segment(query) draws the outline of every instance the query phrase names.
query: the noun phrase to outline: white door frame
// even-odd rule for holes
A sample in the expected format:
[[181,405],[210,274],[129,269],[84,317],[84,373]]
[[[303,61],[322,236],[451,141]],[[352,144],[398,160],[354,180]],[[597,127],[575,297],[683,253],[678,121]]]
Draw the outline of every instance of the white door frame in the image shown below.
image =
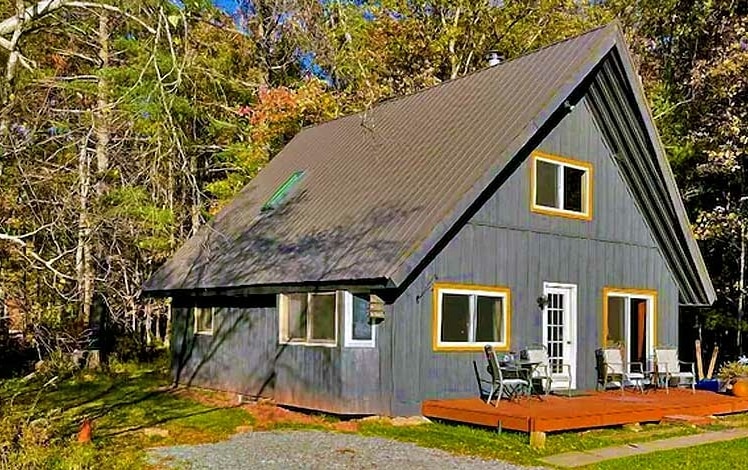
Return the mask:
[[[633,313],[631,307],[631,300],[636,299],[645,301],[647,306],[646,325],[646,355],[647,359],[643,365],[644,369],[650,369],[654,366],[650,362],[654,354],[656,329],[655,325],[656,305],[656,297],[652,294],[629,292],[625,290],[618,291],[614,290],[608,290],[603,301],[607,303],[610,297],[625,298],[623,323],[624,333],[624,341],[627,356],[624,360],[629,366],[631,350],[629,348],[633,347],[631,335],[631,319]],[[607,315],[611,313],[606,309]]]
[[[543,294],[546,299],[550,291],[564,291],[566,300],[564,322],[564,335],[565,339],[564,350],[564,363],[569,365],[571,372],[571,389],[576,389],[577,371],[577,360],[578,338],[577,330],[578,318],[578,304],[577,293],[578,289],[576,284],[549,282],[543,282]],[[547,348],[548,340],[548,325],[547,304],[543,309],[542,330],[543,345]],[[565,388],[565,384],[559,384],[561,388]]]

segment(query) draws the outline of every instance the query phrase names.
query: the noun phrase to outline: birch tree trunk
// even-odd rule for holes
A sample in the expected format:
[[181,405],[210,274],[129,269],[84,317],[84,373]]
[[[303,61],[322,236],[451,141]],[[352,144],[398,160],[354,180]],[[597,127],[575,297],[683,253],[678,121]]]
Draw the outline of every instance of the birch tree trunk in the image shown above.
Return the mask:
[[91,229],[89,213],[89,200],[91,184],[90,165],[90,155],[88,149],[88,135],[82,139],[79,152],[78,172],[79,188],[79,202],[78,237],[76,251],[76,270],[78,289],[78,297],[81,304],[79,319],[86,327],[90,322],[93,293],[93,281],[91,255]]

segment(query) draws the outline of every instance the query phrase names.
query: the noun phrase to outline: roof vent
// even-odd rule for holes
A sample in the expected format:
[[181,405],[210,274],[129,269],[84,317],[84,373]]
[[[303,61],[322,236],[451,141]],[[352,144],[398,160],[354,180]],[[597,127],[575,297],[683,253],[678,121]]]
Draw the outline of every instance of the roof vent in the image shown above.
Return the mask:
[[505,59],[504,55],[499,52],[500,51],[494,50],[490,50],[485,56],[485,58],[489,67],[492,67],[502,63]]

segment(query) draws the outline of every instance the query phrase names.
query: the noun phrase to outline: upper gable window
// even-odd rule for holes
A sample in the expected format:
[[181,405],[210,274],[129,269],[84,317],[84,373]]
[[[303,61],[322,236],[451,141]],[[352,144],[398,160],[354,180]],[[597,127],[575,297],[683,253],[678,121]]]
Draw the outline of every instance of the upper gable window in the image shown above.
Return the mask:
[[591,220],[592,192],[592,167],[589,163],[556,156],[535,151],[532,155],[532,212],[587,220]]

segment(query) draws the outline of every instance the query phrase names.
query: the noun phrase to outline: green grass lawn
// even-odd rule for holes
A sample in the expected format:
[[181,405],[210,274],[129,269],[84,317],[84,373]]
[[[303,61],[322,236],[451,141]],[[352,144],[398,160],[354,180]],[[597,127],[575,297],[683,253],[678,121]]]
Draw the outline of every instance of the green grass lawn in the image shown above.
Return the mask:
[[[120,365],[108,373],[82,372],[66,380],[44,386],[43,381],[22,382],[18,380],[0,381],[0,468],[119,469],[149,468],[144,449],[156,446],[210,442],[224,439],[233,434],[238,426],[255,426],[259,429],[298,429],[309,428],[335,430],[348,429],[335,417],[318,416],[302,422],[262,417],[261,423],[244,408],[223,405],[210,406],[173,391],[162,366]],[[611,428],[549,435],[545,450],[534,450],[529,447],[527,435],[439,422],[413,427],[396,427],[383,421],[359,422],[357,433],[396,439],[459,454],[540,466],[539,458],[553,454],[686,435],[704,431],[689,426],[667,425],[646,425],[638,429]],[[609,462],[600,468],[622,468],[634,464],[641,469],[656,466],[695,468],[730,468],[741,459],[748,459],[748,441],[742,440]],[[90,418],[94,424],[93,444],[83,445],[76,443],[76,435],[83,418]],[[725,419],[723,426],[748,426],[748,414]]]
[[630,469],[668,468],[689,469],[709,469],[718,470],[723,469],[728,470],[745,468],[748,464],[748,439],[738,439],[738,440],[722,442],[660,452],[633,457],[608,461],[601,463],[594,467],[607,470]]
[[[241,408],[210,407],[176,395],[167,386],[169,381],[161,368],[125,367],[107,374],[81,373],[58,384],[44,385],[40,382],[24,384],[17,380],[3,382],[0,387],[0,468],[61,468],[134,469],[148,467],[143,449],[151,446],[184,443],[210,442],[223,439],[234,433],[237,426],[253,424],[253,417]],[[83,418],[90,418],[94,424],[92,445],[82,445],[76,442],[77,433]],[[147,435],[144,431],[159,428],[158,435]],[[16,446],[8,447],[8,441],[16,442]]]

